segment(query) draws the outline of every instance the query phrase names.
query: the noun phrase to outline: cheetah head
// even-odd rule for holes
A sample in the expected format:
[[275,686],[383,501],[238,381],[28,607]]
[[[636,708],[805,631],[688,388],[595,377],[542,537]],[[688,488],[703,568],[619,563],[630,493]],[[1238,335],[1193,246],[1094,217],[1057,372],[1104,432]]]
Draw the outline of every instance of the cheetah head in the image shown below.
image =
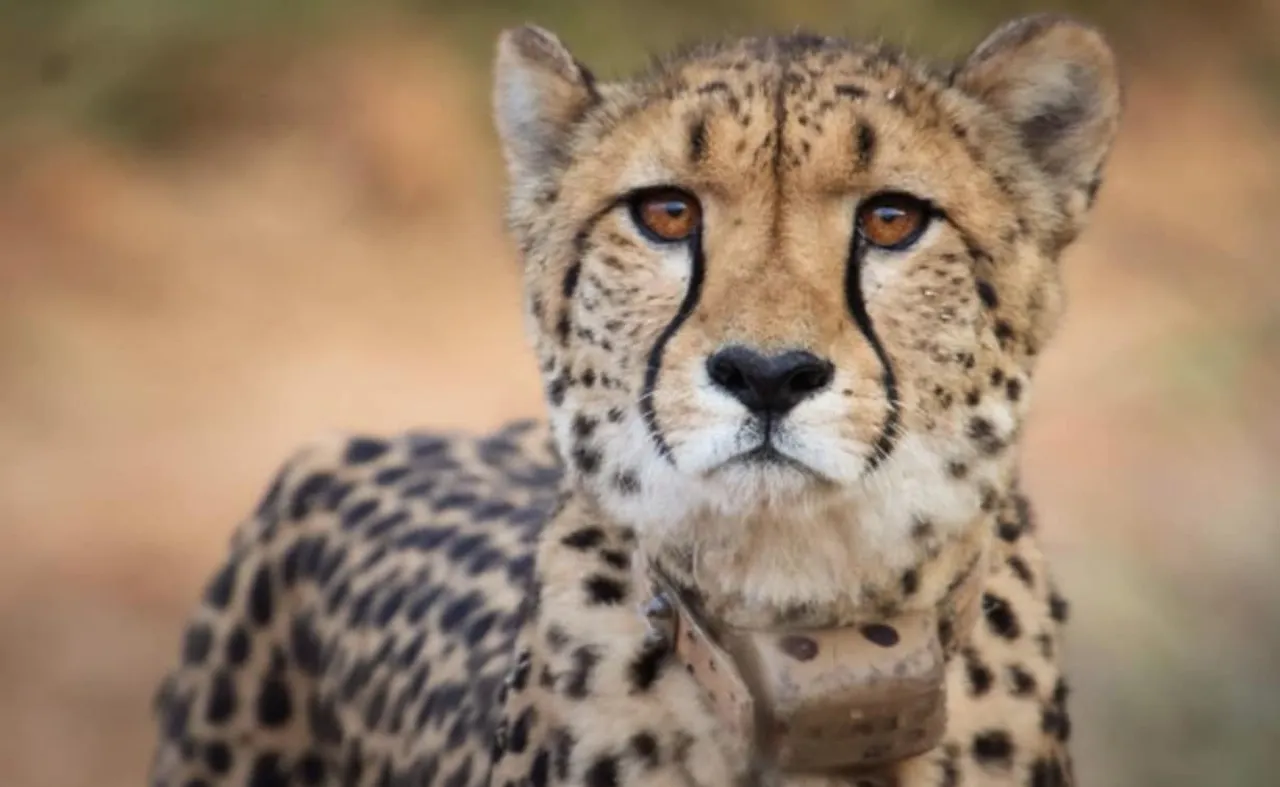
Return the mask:
[[645,531],[712,519],[730,521],[772,513],[844,509],[891,538],[926,516],[939,527],[972,522],[993,489],[1008,483],[1036,356],[1055,329],[1061,301],[1057,259],[1085,222],[1118,121],[1120,93],[1112,51],[1094,29],[1058,16],[1016,20],[996,31],[961,63],[940,67],[916,62],[888,49],[815,36],[743,39],[692,49],[625,80],[599,81],[548,32],[528,26],[503,33],[496,61],[495,114],[509,176],[509,227],[522,252],[528,325],[541,364],[556,440],[573,478],[615,515]]

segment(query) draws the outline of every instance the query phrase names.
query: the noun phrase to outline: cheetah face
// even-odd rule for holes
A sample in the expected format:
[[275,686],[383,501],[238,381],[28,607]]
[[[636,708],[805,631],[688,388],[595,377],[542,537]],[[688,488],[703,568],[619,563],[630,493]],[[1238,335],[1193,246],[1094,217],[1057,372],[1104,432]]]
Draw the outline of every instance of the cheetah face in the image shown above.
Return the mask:
[[874,494],[927,498],[944,520],[969,521],[979,510],[983,488],[1007,473],[1035,355],[1054,329],[1060,298],[1055,259],[1084,221],[1116,123],[1119,99],[1110,51],[1094,31],[1064,20],[1036,18],[1001,29],[954,70],[930,70],[892,53],[825,38],[747,39],[690,53],[629,81],[600,84],[548,33],[528,27],[506,34],[498,52],[496,110],[511,181],[510,224],[524,258],[529,324],[542,365],[557,439],[572,471],[618,514],[643,526],[701,515],[740,516],[775,507],[853,503]]

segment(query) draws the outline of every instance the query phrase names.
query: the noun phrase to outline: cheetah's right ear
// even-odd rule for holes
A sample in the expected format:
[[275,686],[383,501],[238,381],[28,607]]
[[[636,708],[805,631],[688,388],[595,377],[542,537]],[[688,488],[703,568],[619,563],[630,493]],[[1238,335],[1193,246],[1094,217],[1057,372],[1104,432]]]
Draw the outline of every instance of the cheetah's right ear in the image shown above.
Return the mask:
[[493,99],[496,125],[511,181],[517,186],[532,178],[536,179],[561,162],[569,132],[588,107],[598,99],[593,77],[570,53],[552,32],[533,26],[525,26],[504,31],[498,40]]

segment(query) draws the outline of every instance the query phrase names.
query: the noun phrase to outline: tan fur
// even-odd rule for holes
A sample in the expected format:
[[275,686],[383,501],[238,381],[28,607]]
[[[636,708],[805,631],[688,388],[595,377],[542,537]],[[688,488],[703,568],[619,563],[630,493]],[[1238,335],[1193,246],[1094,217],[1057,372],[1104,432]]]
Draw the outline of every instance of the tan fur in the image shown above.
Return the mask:
[[[296,457],[242,533],[187,636],[186,659],[161,691],[162,737],[153,782],[510,785],[582,784],[586,787],[824,783],[1062,785],[1072,782],[1059,644],[1066,603],[1056,594],[1017,485],[1018,443],[1038,354],[1053,335],[1062,307],[1058,255],[1083,227],[1119,117],[1120,97],[1111,50],[1094,30],[1061,18],[1037,17],[1003,26],[956,67],[928,67],[889,50],[812,37],[737,40],[684,53],[630,80],[598,84],[552,35],[532,27],[506,32],[499,43],[494,108],[511,182],[508,220],[524,261],[528,328],[547,384],[551,433],[523,426],[480,440],[418,436],[326,443]],[[637,559],[657,559],[718,618],[742,626],[841,625],[942,605],[949,587],[979,559],[987,572],[983,621],[971,632],[946,631],[950,719],[944,744],[876,779],[782,776],[714,722],[689,675],[673,669],[637,609],[647,596],[630,572]],[[709,373],[709,358],[733,345],[766,355],[803,351],[830,367],[831,377],[783,415],[755,417]],[[942,212],[909,249],[879,250],[854,239],[858,205],[884,190],[924,197]],[[702,205],[702,228],[688,243],[658,244],[634,224],[626,195],[656,185],[682,188]],[[253,660],[233,665],[226,652],[237,628],[251,633]],[[735,462],[767,434],[784,461]],[[229,684],[240,702],[208,712]],[[378,506],[351,522],[361,500]]]

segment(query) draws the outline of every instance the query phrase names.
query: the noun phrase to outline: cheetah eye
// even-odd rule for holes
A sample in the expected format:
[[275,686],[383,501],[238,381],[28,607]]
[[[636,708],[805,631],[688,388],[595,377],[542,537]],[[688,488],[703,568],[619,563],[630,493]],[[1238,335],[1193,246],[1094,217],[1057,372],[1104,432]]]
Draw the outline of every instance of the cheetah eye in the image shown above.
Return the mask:
[[878,248],[886,250],[902,250],[913,244],[923,233],[930,221],[932,212],[928,203],[912,196],[899,193],[887,193],[870,197],[859,206],[857,213],[857,231],[866,242]]
[[633,221],[649,239],[659,243],[675,243],[687,240],[699,229],[701,218],[701,208],[696,198],[686,192],[673,188],[662,187],[638,192],[628,201]]

